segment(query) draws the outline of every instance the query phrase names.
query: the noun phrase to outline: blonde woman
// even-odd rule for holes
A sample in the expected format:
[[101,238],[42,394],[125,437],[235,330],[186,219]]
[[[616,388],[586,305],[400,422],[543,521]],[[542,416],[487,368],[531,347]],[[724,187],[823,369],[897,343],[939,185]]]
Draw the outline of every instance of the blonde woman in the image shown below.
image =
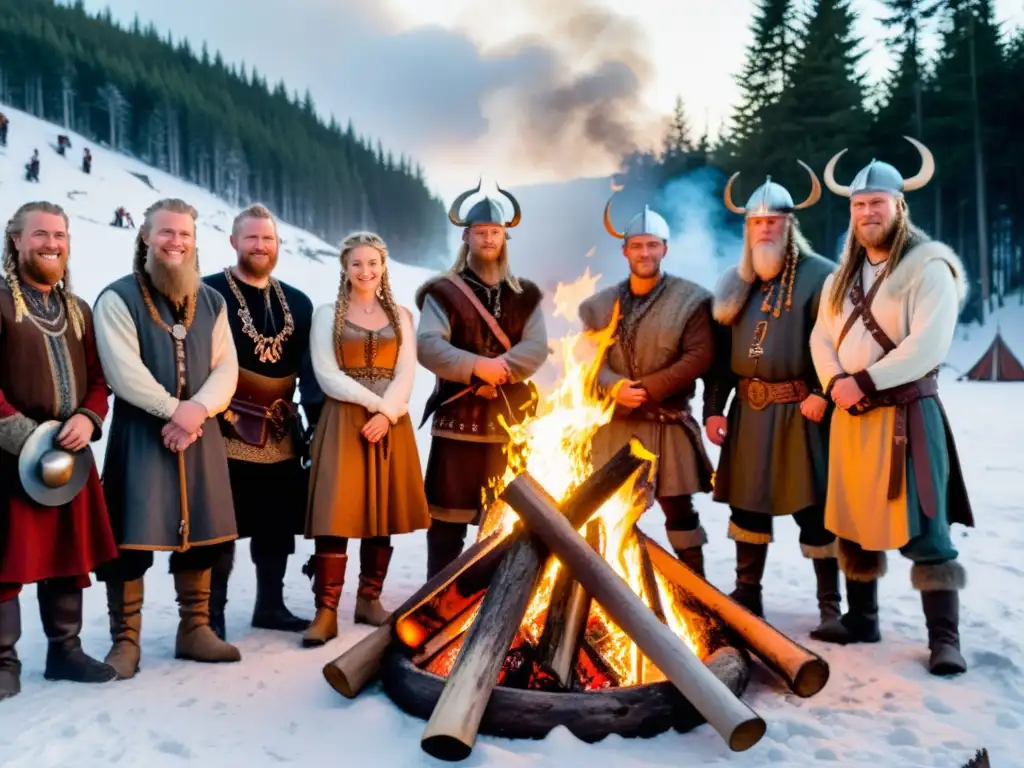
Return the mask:
[[315,553],[305,570],[313,579],[316,615],[303,637],[304,646],[320,646],[338,635],[337,611],[346,570],[348,538],[361,538],[359,583],[354,621],[379,626],[388,617],[379,600],[392,552],[390,536],[427,528],[430,524],[419,456],[408,408],[417,363],[415,333],[411,313],[395,303],[389,284],[386,245],[377,234],[356,231],[344,240],[341,251],[342,272],[337,302],[319,307],[313,315],[310,345],[314,372],[326,397],[311,450],[312,466],[307,508],[306,538],[315,538]]

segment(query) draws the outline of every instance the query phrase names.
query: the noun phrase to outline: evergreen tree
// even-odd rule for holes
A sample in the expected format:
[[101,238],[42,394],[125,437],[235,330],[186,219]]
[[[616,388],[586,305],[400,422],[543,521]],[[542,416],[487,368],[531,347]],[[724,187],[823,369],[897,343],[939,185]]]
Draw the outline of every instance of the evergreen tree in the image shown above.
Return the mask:
[[[773,140],[763,153],[765,168],[797,197],[807,188],[806,173],[794,162],[798,157],[814,169],[822,169],[833,154],[844,147],[850,149],[841,166],[849,173],[861,157],[870,123],[864,105],[864,78],[858,71],[860,41],[854,34],[855,15],[848,0],[815,0],[803,34],[799,55],[791,71],[792,76],[778,103],[769,110],[770,129],[766,132]],[[801,214],[801,223],[812,242],[824,253],[832,254],[837,237],[848,228],[848,204],[826,191],[821,204]]]

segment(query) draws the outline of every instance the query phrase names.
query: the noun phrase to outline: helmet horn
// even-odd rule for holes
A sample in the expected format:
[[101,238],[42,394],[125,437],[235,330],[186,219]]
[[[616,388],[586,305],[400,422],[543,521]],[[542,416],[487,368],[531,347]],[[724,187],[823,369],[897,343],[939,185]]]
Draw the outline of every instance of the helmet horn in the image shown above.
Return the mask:
[[800,204],[795,206],[793,210],[800,210],[808,208],[819,201],[822,192],[820,183],[816,175],[810,167],[798,158],[797,161],[802,167],[806,169],[811,178],[812,186],[811,190],[807,199]]
[[[604,209],[604,224],[608,233],[612,236],[623,241],[625,238],[625,234],[616,231],[612,223],[610,213],[611,202],[612,198],[609,198]],[[612,196],[614,198],[614,192]]]
[[736,178],[740,175],[739,170],[730,176],[724,191],[724,201],[727,208],[732,212],[741,215],[746,215],[746,209],[735,205],[732,198],[731,191],[732,186]]
[[452,224],[461,227],[466,227],[466,222],[459,216],[460,208],[467,198],[480,191],[482,183],[482,177],[478,182],[476,188],[468,190],[460,194],[453,202],[448,212],[448,216]]
[[935,163],[934,158],[931,152],[923,143],[909,136],[904,136],[904,138],[915,146],[919,152],[922,158],[922,164],[918,173],[912,177],[904,180],[903,184],[905,192],[916,190],[925,186],[932,178],[935,172]]
[[849,186],[840,185],[835,181],[834,170],[836,165],[841,156],[848,150],[844,148],[833,156],[829,161],[824,171],[824,179],[827,186],[834,194],[846,197],[850,197],[851,191]]
[[516,198],[509,192],[496,185],[497,191],[504,196],[511,202],[513,209],[513,215],[511,220],[506,222],[504,226],[507,228],[511,228],[516,226],[520,223],[521,217],[521,208]]

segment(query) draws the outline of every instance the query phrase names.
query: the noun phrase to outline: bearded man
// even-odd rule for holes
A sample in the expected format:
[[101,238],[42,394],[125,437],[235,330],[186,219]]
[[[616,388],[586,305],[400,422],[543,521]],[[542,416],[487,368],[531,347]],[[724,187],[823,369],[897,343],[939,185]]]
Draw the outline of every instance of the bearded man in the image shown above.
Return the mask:
[[448,219],[463,230],[462,243],[452,270],[423,284],[416,293],[416,304],[421,314],[417,334],[417,360],[437,377],[420,426],[433,416],[425,483],[432,523],[427,532],[428,552],[427,579],[433,577],[462,552],[469,524],[478,525],[486,493],[506,472],[509,435],[498,420],[499,414],[509,425],[522,422],[536,407],[536,390],[529,378],[541,367],[549,353],[540,289],[530,281],[513,275],[508,264],[507,230],[520,224],[522,210],[513,195],[497,187],[513,206],[513,217],[508,221],[499,202],[486,196],[474,204],[463,219],[459,207],[481,188],[463,191],[452,203]]
[[108,391],[97,355],[89,305],[72,292],[68,265],[70,241],[68,217],[58,205],[35,201],[19,208],[6,226],[3,257],[4,280],[0,284],[0,700],[19,694],[21,665],[15,647],[21,635],[20,593],[23,585],[35,583],[43,628],[48,641],[44,678],[97,684],[115,679],[115,670],[84,653],[80,639],[83,617],[83,588],[90,586],[89,572],[118,555],[89,442],[99,439],[108,407]]
[[700,427],[692,415],[690,403],[698,380],[710,370],[714,353],[710,307],[712,295],[694,282],[662,272],[661,263],[668,251],[669,227],[662,217],[645,206],[620,234],[612,225],[609,198],[604,211],[604,225],[611,236],[623,241],[622,252],[629,266],[630,277],[595,294],[580,305],[578,314],[586,331],[596,332],[610,327],[613,317],[619,316],[614,343],[602,361],[597,383],[600,394],[614,398],[616,404],[611,421],[598,429],[592,441],[592,464],[601,467],[635,435],[657,458],[655,476],[649,498],[657,500],[665,516],[668,539],[679,559],[700,576],[704,576],[703,546],[708,540],[693,504],[693,493],[710,491],[712,469],[703,446]]
[[[798,160],[811,176],[811,190],[806,200],[797,206],[787,189],[767,178],[741,209],[732,202],[732,187],[739,173],[732,175],[724,192],[725,205],[732,212],[745,216],[744,248],[739,265],[725,272],[715,290],[714,317],[722,327],[715,371],[705,395],[705,428],[709,441],[721,447],[713,498],[730,506],[729,538],[736,542],[736,584],[731,598],[763,617],[762,581],[775,517],[791,516],[798,526],[801,552],[813,562],[820,619],[823,623],[840,615],[839,577],[834,535],[824,527],[828,434],[828,402],[819,385],[809,350],[809,335],[816,319],[823,283],[836,264],[813,252],[800,230],[794,211],[809,208],[821,198],[820,181],[807,165]],[[736,394],[727,417],[722,415],[731,392]],[[817,638],[821,625],[810,633]]]
[[115,399],[104,469],[104,490],[121,556],[96,572],[106,584],[113,645],[106,659],[124,679],[138,672],[144,573],[153,565],[153,551],[170,551],[170,570],[174,578],[180,617],[174,657],[206,662],[240,661],[240,651],[219,639],[209,625],[211,568],[222,549],[216,545],[233,540],[237,535],[225,444],[216,417],[228,407],[238,380],[238,363],[223,296],[200,281],[196,245],[196,209],[180,199],[161,199],[145,212],[137,237],[132,273],[103,289],[94,307],[99,355]]
[[[237,254],[237,264],[203,280],[223,296],[239,361],[238,386],[229,407],[220,417],[225,440],[239,538],[250,538],[250,554],[256,570],[257,588],[252,627],[301,633],[310,622],[292,614],[283,603],[283,584],[288,557],[295,552],[295,536],[304,532],[308,476],[302,465],[305,449],[303,429],[293,400],[297,384],[311,434],[324,398],[311,367],[309,342],[313,305],[307,294],[271,276],[278,260],[280,241],[274,216],[264,205],[254,204],[238,214],[233,223],[230,241]],[[211,574],[210,624],[220,639],[225,639],[225,611],[229,577],[233,567],[235,543],[225,544]]]
[[811,339],[812,356],[822,385],[837,407],[832,421],[825,524],[839,538],[839,560],[847,581],[849,610],[821,638],[838,644],[879,641],[877,581],[886,571],[886,551],[895,549],[912,561],[911,584],[920,591],[930,647],[929,671],[937,676],[966,672],[959,641],[959,590],[965,586],[966,574],[949,534],[953,522],[973,527],[973,517],[960,468],[954,438],[938,396],[937,371],[949,349],[967,290],[964,266],[953,251],[912,224],[904,194],[927,185],[935,170],[931,152],[917,140],[906,137],[922,154],[922,169],[906,181],[892,165],[872,160],[846,188],[835,181],[834,168],[844,149],[831,159],[825,170],[825,180],[832,192],[850,198],[851,224],[839,270],[825,282],[819,314]]

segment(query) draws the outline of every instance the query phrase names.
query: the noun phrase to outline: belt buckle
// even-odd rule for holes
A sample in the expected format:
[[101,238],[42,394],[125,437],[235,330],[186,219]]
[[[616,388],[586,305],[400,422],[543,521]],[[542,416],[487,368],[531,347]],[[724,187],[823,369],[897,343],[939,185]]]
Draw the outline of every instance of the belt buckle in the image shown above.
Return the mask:
[[750,406],[755,410],[759,411],[764,409],[768,405],[770,400],[768,387],[765,382],[759,379],[751,379],[747,388],[747,400]]

